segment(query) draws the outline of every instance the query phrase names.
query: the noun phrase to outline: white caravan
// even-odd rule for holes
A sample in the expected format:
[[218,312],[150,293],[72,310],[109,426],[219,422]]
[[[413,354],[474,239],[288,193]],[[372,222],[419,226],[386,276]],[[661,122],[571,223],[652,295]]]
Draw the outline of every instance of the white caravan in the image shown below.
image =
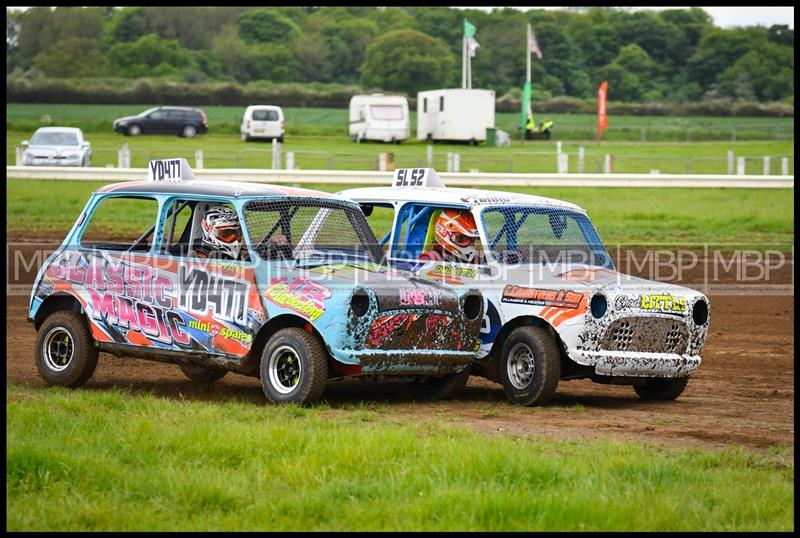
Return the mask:
[[481,141],[485,141],[487,136],[486,130],[495,126],[495,94],[494,90],[464,89],[443,89],[418,92],[417,101],[417,140],[466,141],[473,145]]
[[410,138],[410,123],[408,102],[405,96],[387,95],[377,93],[369,95],[356,95],[351,98],[349,110],[349,135],[352,141],[373,140],[387,142],[398,142]]

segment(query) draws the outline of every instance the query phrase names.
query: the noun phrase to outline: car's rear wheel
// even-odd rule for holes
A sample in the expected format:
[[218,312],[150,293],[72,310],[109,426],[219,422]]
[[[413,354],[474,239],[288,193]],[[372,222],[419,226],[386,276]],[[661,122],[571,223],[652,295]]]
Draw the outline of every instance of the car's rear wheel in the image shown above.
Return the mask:
[[180,365],[180,369],[187,378],[193,381],[207,383],[212,383],[218,381],[227,374],[227,370],[221,368],[217,368],[194,365]]
[[284,141],[284,136],[282,135],[277,138],[277,139],[279,143],[283,143]]
[[35,355],[37,368],[41,376],[47,384],[75,388],[80,386],[90,379],[96,367],[99,355],[85,317],[78,313],[70,311],[58,311],[46,318],[37,334]]
[[640,399],[650,401],[664,401],[673,400],[682,394],[688,383],[689,377],[664,379],[662,378],[652,378],[641,384],[634,385],[634,389]]
[[314,402],[322,396],[327,382],[327,352],[319,336],[300,328],[290,327],[278,331],[269,339],[262,353],[260,371],[262,389],[268,400],[274,403],[294,403],[301,404]]
[[546,403],[554,396],[560,377],[561,364],[559,351],[556,343],[550,333],[543,327],[522,326],[512,331],[503,346],[501,357],[500,374],[502,385],[507,396],[512,403],[527,406],[541,405]]
[[134,125],[130,125],[127,129],[127,134],[130,136],[138,136],[140,135],[142,131],[140,126],[139,125],[133,124]]
[[196,135],[197,131],[195,127],[191,125],[187,125],[183,127],[181,135],[186,138],[192,138]]

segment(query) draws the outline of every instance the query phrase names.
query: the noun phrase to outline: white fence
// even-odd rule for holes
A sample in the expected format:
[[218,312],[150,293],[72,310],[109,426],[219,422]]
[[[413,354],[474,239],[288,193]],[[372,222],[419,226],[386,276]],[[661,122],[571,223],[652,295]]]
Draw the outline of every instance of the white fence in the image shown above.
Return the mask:
[[[717,175],[661,174],[574,174],[530,173],[526,174],[508,173],[475,173],[441,172],[440,176],[448,186],[464,186],[480,188],[492,188],[496,186],[521,187],[541,186],[622,187],[710,187],[733,188],[794,188],[794,175]],[[199,179],[269,183],[308,184],[327,184],[390,185],[393,172],[367,171],[320,170],[223,169],[194,169],[195,176]],[[148,176],[146,168],[99,168],[27,166],[7,166],[7,178],[22,179],[41,179],[78,180],[112,182],[143,180]]]

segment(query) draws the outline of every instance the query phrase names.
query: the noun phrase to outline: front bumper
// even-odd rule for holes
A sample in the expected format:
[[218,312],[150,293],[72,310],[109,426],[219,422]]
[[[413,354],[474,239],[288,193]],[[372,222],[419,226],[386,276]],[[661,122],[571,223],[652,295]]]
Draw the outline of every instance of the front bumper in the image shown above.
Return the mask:
[[333,355],[341,362],[360,365],[362,373],[424,374],[444,374],[462,370],[466,366],[472,363],[475,357],[475,351],[431,350],[379,350],[375,349],[357,350],[340,348],[331,350]]
[[597,375],[627,377],[686,377],[696,370],[701,364],[701,357],[686,354],[642,352],[636,351],[591,351],[582,350],[570,352],[570,357],[580,364],[594,366]]

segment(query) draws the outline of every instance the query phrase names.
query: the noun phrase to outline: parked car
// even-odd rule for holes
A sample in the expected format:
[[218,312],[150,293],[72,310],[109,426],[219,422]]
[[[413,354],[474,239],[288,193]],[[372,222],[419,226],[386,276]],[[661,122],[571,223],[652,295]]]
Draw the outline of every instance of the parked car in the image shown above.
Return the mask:
[[379,243],[387,249],[390,265],[458,285],[479,287],[486,301],[480,337],[482,345],[471,372],[501,384],[510,402],[532,406],[545,403],[555,394],[559,381],[586,378],[599,383],[631,385],[640,398],[648,400],[674,400],[684,391],[690,376],[701,364],[700,352],[708,334],[710,307],[708,296],[690,288],[647,280],[619,273],[584,209],[565,201],[510,192],[446,187],[433,169],[396,169],[392,186],[349,189],[337,193],[360,203],[367,214],[384,207],[383,221],[394,222]]
[[[265,397],[273,402],[310,402],[320,398],[329,380],[347,378],[405,381],[428,397],[445,397],[464,385],[478,346],[478,332],[483,314],[483,298],[478,290],[452,286],[387,267],[359,204],[328,193],[274,185],[194,180],[185,158],[150,161],[150,181],[109,184],[94,192],[61,246],[45,261],[34,282],[28,317],[38,332],[35,350],[37,369],[48,384],[78,388],[92,376],[100,352],[174,363],[192,380],[212,382],[231,372],[260,378]],[[122,215],[135,215],[136,220],[125,224],[132,233],[107,240],[107,222]]]
[[42,166],[90,166],[92,152],[90,142],[85,139],[81,129],[69,127],[43,127],[36,130],[30,141],[26,140],[22,141],[20,145],[24,148],[23,155],[23,165]]
[[246,108],[240,128],[242,141],[247,141],[259,139],[276,139],[282,143],[284,139],[285,125],[283,112],[281,107],[268,105],[251,105]]
[[137,136],[143,134],[173,134],[187,138],[191,138],[198,134],[208,133],[208,120],[206,115],[201,109],[185,107],[163,106],[149,109],[137,115],[124,117],[115,120],[113,124],[113,130],[128,136]]

